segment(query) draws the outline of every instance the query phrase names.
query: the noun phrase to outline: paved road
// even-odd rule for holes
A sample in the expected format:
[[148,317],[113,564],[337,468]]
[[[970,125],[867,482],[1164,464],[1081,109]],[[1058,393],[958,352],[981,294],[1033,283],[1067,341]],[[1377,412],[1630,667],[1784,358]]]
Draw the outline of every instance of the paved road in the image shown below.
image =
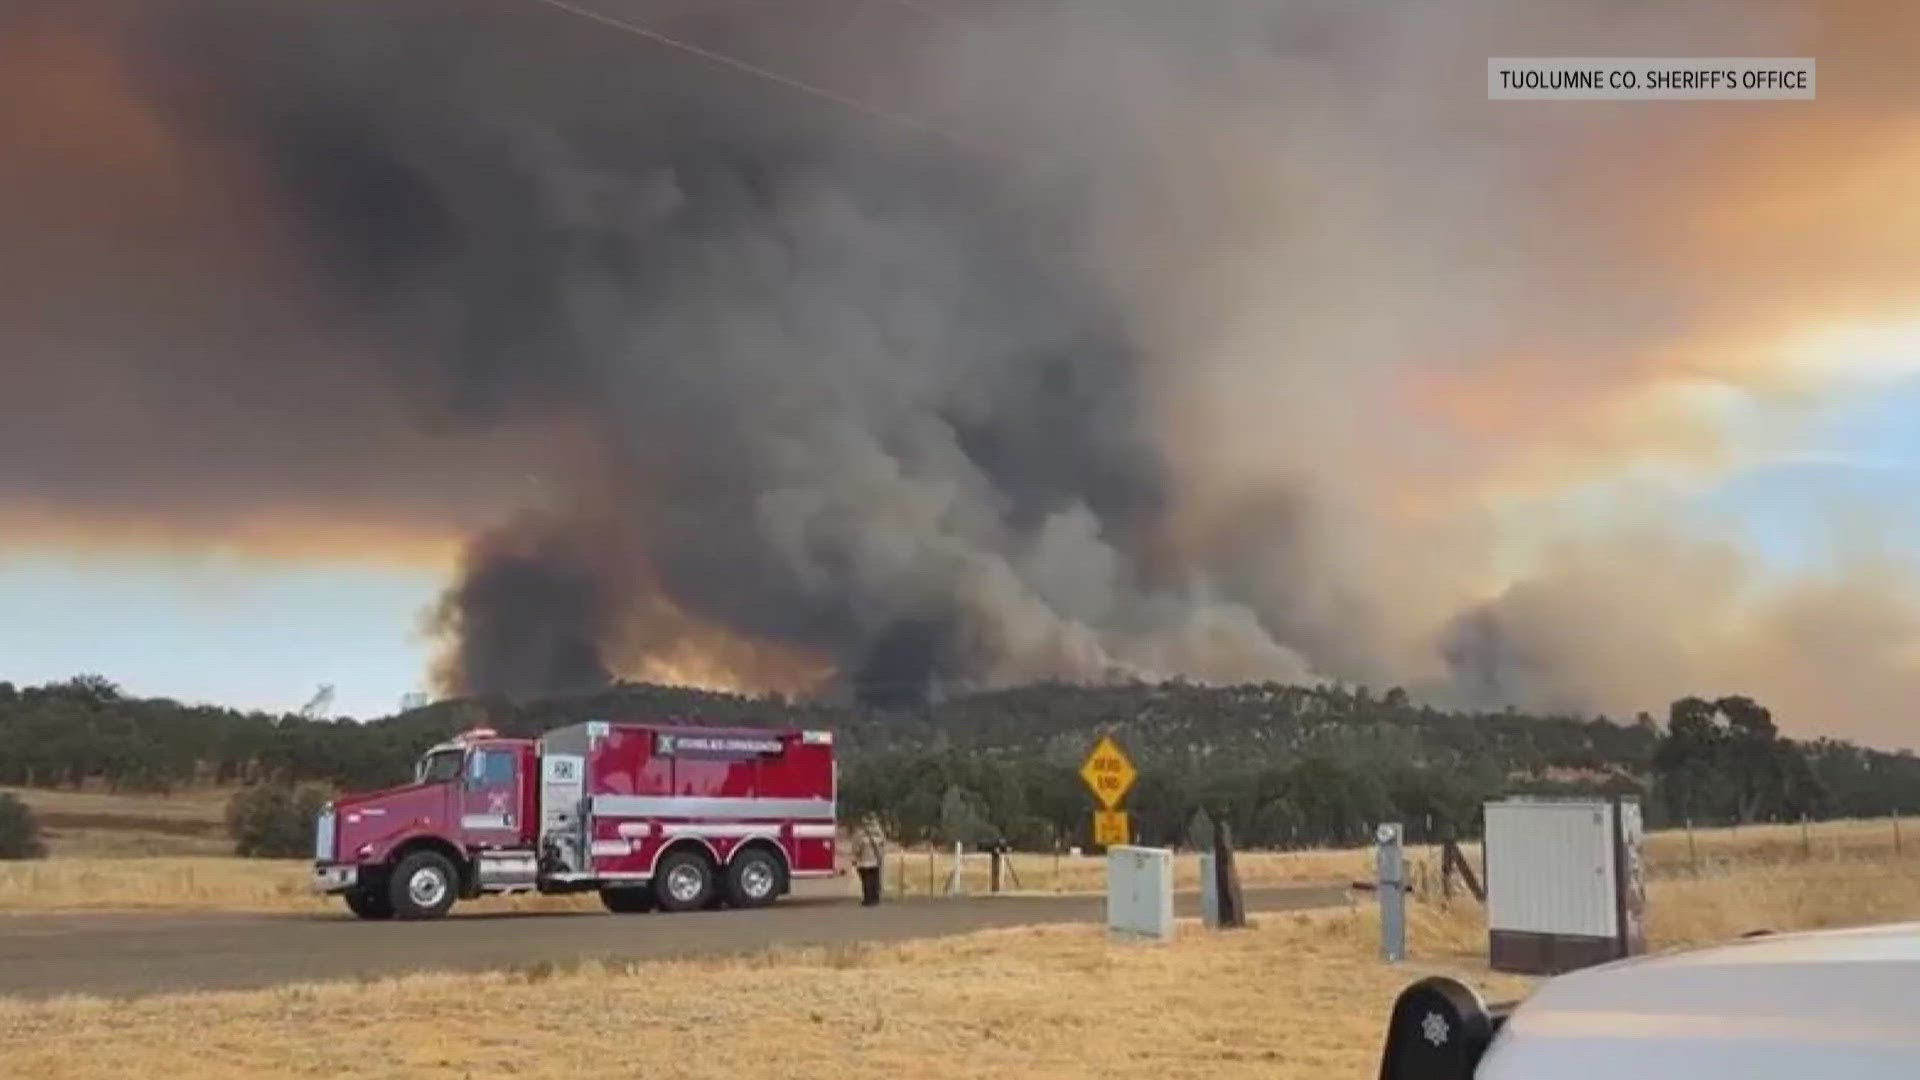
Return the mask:
[[[256,988],[300,981],[342,980],[426,971],[502,969],[544,961],[565,965],[587,958],[627,960],[752,952],[770,947],[935,937],[994,927],[1100,920],[1105,916],[1102,896],[987,898],[895,901],[870,910],[844,898],[794,897],[759,910],[615,916],[597,912],[472,914],[430,923],[363,923],[344,916],[231,916],[84,915],[0,916],[0,995],[40,997],[73,992],[118,997],[174,990]],[[1338,885],[1247,889],[1245,896],[1250,912],[1294,910],[1342,904],[1346,889]],[[1197,893],[1176,897],[1178,914],[1198,915]]]

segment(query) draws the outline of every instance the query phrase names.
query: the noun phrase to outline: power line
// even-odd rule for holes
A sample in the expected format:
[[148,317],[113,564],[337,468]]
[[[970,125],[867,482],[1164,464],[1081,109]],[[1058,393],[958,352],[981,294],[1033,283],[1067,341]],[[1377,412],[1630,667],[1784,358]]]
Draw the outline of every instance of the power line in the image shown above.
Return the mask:
[[923,119],[877,106],[838,92],[669,35],[650,26],[583,7],[565,0],[534,0],[539,3],[572,15],[651,40],[658,44],[692,55],[713,64],[773,83],[861,114],[869,118],[933,135],[964,146],[964,139]]
[[903,9],[911,11],[930,19],[956,24],[967,24],[969,20],[936,6],[914,0],[887,0],[885,1]]

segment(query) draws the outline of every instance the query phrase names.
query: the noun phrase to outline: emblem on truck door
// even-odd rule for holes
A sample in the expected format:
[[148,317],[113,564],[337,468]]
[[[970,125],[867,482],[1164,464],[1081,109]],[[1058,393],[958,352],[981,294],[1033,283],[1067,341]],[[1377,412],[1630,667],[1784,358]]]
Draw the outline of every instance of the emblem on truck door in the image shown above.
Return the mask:
[[1436,1012],[1429,1012],[1425,1017],[1422,1023],[1422,1028],[1425,1039],[1437,1048],[1445,1044],[1449,1036],[1449,1026],[1445,1018]]

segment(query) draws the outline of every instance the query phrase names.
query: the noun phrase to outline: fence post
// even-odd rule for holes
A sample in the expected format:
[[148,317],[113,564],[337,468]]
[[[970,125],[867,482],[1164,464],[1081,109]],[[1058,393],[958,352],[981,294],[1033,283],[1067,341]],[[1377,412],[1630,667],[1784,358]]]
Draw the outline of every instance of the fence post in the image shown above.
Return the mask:
[[[1470,894],[1479,902],[1485,904],[1485,889],[1480,878],[1476,878],[1471,868],[1455,841],[1448,839],[1443,848],[1443,864],[1457,871]],[[1483,876],[1485,851],[1483,842]]]
[[1232,846],[1230,822],[1223,812],[1214,831],[1212,866],[1219,924],[1223,928],[1237,928],[1246,926],[1244,902]]
[[1899,811],[1896,809],[1893,814],[1893,828],[1894,846],[1895,854],[1900,855],[1902,848],[1901,834],[1900,825],[1901,823]]
[[953,863],[946,890],[946,895],[965,895],[966,889],[964,878],[964,848],[962,842],[955,840],[953,848]]
[[1807,860],[1811,860],[1811,846],[1809,820],[1807,815],[1803,814],[1802,818],[1803,848],[1803,859]]
[[1689,854],[1690,871],[1697,878],[1700,872],[1692,820],[1688,817],[1686,821],[1686,832]]

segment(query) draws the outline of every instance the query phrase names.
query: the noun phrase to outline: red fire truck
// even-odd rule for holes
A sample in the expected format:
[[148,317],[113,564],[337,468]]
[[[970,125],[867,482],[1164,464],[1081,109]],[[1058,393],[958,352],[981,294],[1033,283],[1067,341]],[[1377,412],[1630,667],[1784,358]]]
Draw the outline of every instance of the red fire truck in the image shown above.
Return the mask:
[[343,897],[354,914],[367,919],[433,919],[445,915],[457,899],[498,893],[598,891],[607,909],[618,913],[769,904],[788,891],[792,879],[833,875],[837,776],[831,732],[644,725],[594,721],[556,729],[535,740],[498,737],[492,730],[474,730],[425,752],[410,785],[336,800],[321,811],[316,827],[314,890]]

